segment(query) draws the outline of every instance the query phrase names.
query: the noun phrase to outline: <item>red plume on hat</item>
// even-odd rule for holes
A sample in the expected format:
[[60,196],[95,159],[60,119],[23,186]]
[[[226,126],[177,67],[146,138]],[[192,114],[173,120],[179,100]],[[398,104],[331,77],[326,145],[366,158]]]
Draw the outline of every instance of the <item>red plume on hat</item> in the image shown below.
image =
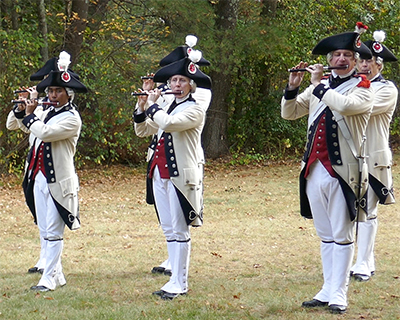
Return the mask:
[[355,32],[356,32],[360,34],[360,35],[368,30],[368,26],[363,24],[362,22],[358,22],[356,23]]

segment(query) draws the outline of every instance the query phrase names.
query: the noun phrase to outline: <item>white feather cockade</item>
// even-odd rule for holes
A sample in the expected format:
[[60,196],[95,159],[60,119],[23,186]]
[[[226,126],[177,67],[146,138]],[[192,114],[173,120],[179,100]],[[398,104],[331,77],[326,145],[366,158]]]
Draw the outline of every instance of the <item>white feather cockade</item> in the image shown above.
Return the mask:
[[69,64],[71,63],[70,59],[70,55],[65,51],[62,51],[59,56],[59,58],[57,64],[60,71],[67,71],[68,69]]
[[188,57],[193,63],[197,63],[202,57],[202,52],[199,50],[191,50],[191,51],[188,56]]
[[373,36],[374,40],[381,43],[385,40],[386,35],[384,31],[380,30],[376,31],[374,31]]
[[185,41],[186,45],[192,48],[193,47],[197,44],[197,37],[193,35],[187,35]]

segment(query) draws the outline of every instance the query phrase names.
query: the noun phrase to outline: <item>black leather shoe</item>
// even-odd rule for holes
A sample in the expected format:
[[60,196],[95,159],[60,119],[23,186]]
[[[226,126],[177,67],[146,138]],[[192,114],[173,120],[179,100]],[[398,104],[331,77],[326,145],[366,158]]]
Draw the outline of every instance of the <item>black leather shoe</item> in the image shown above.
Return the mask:
[[173,293],[165,292],[164,290],[164,294],[161,297],[161,299],[166,300],[172,300],[176,298],[181,295],[186,295],[186,293]]
[[164,267],[156,266],[158,267],[152,267],[154,268],[150,271],[153,273],[156,273],[163,274],[165,270],[165,269]]
[[152,295],[156,295],[157,296],[162,297],[165,292],[166,291],[160,290],[158,291],[156,291],[152,293]]
[[33,267],[28,269],[28,273],[37,273],[38,272],[38,268],[37,267]]
[[164,275],[168,276],[172,276],[172,270],[168,269],[165,269],[163,273],[164,273]]
[[28,269],[28,273],[38,273],[39,271],[40,270],[36,267],[32,267]]
[[43,274],[44,269],[38,269],[37,267],[33,267],[28,269],[28,273],[38,273]]
[[174,293],[164,292],[164,293],[161,297],[161,299],[166,300],[172,300],[179,296],[179,294],[178,293]]
[[159,296],[161,299],[166,300],[172,300],[179,296],[180,295],[186,295],[186,293],[170,293],[163,290],[159,290],[152,293],[152,295]]
[[35,291],[46,292],[51,290],[45,286],[32,286],[30,289]]
[[361,282],[365,282],[370,280],[370,276],[363,274],[353,274],[354,279],[357,281]]
[[341,314],[345,313],[347,309],[346,306],[333,304],[329,306],[330,312],[334,314]]
[[328,306],[328,302],[324,302],[316,299],[313,299],[309,301],[305,301],[302,303],[302,307],[309,308],[319,307],[323,307]]

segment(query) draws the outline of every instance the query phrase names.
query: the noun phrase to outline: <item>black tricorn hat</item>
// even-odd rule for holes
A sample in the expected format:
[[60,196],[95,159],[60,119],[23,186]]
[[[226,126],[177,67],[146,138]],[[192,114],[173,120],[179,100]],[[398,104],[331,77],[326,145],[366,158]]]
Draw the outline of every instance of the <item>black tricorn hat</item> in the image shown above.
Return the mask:
[[[58,71],[58,67],[57,63],[58,59],[57,57],[52,57],[54,58],[49,59],[42,68],[41,68],[35,73],[30,76],[30,80],[33,81],[40,81],[44,79],[51,71]],[[71,70],[69,70],[70,74],[74,76],[75,78],[79,80],[80,79],[79,75],[75,73]]]
[[[368,40],[363,43],[371,50],[372,55],[376,57],[380,57],[384,62],[393,62],[398,60],[394,54],[385,46],[381,43],[385,40],[386,35],[384,31],[380,30],[373,32],[373,36],[374,40]],[[367,59],[361,55],[359,56],[363,59]]]
[[[182,59],[188,57],[192,49],[192,48],[186,45],[182,45],[184,46],[180,46],[175,49],[169,54],[162,59],[159,64],[162,67]],[[210,62],[202,57],[196,64],[200,66],[209,66]]]
[[85,85],[84,85],[77,79],[72,75],[71,75],[69,71],[51,71],[46,79],[45,79],[37,85],[36,89],[39,93],[43,93],[47,87],[51,86],[58,87],[67,87],[72,89],[76,92],[80,93],[84,93],[88,92],[88,90]]
[[312,51],[312,54],[321,55],[325,55],[333,51],[342,49],[354,51],[366,57],[372,58],[371,52],[367,46],[361,42],[360,38],[360,34],[357,32],[347,32],[335,35],[326,38],[322,40],[316,45]]
[[187,57],[167,65],[158,70],[155,74],[153,81],[158,82],[166,83],[168,79],[175,75],[182,75],[194,80],[194,81],[198,87],[209,89],[211,88],[211,78],[199,70],[194,61]]
[[[162,59],[159,64],[162,67],[182,59],[188,57],[192,50],[194,50],[193,48],[197,43],[197,37],[193,35],[187,35],[185,39],[185,45],[180,46],[175,49],[169,54]],[[210,62],[202,57],[201,58],[196,64],[200,66],[209,66]]]

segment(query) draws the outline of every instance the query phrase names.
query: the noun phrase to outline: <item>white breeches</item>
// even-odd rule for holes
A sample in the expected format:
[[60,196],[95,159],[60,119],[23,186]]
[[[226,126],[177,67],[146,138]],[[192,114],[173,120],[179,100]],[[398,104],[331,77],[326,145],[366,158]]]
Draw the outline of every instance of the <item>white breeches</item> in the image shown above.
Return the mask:
[[38,286],[45,286],[52,290],[54,290],[58,284],[65,284],[65,279],[58,280],[63,277],[61,263],[61,255],[63,247],[63,239],[65,224],[58,211],[50,194],[46,179],[40,171],[35,178],[34,189],[35,208],[36,210],[37,222],[41,235],[46,243],[44,272],[39,282]]
[[321,240],[321,253],[324,281],[323,287],[314,298],[324,302],[328,302],[330,305],[334,304],[347,306],[347,293],[348,289],[350,268],[354,253],[354,232],[353,223],[350,219],[349,214],[344,196],[338,180],[332,177],[320,162],[316,161],[311,167],[310,173],[307,179],[306,191],[310,204],[316,231]]
[[159,174],[158,167],[156,166],[153,177],[153,188],[155,201],[162,229],[167,241],[187,241],[190,237],[189,227],[186,222],[175,188],[170,179],[162,179]]
[[337,179],[331,176],[321,163],[318,160],[312,164],[307,181],[306,192],[310,203],[314,224],[318,235],[322,241],[327,242],[333,241],[339,244],[348,244],[354,242],[354,225],[350,218],[343,192]]
[[153,180],[153,185],[154,197],[160,221],[161,226],[167,241],[168,256],[168,260],[171,265],[172,276],[169,281],[160,289],[170,293],[186,293],[188,290],[188,275],[190,256],[191,245],[190,240],[190,230],[185,218],[173,183],[168,179],[161,179],[157,166],[154,171]]

